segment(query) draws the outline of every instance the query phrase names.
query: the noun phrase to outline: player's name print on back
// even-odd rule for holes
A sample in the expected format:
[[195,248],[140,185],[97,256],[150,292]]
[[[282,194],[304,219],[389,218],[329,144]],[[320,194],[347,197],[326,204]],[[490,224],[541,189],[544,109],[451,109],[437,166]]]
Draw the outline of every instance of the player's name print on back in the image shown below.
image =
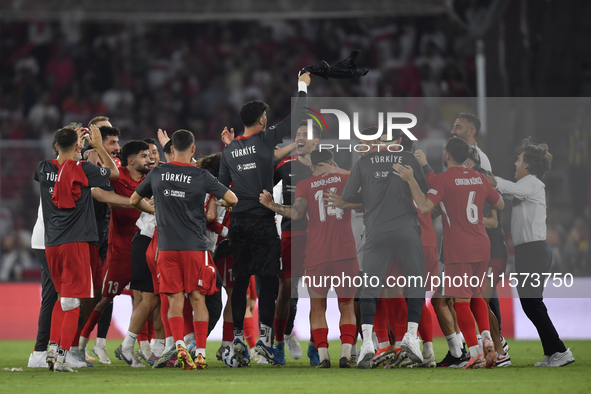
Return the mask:
[[191,183],[191,180],[192,176],[183,174],[182,173],[178,174],[170,173],[171,172],[166,172],[162,174],[161,175],[162,181],[183,182],[189,184]]
[[256,146],[249,146],[240,149],[236,149],[231,152],[233,158],[244,156],[252,154],[256,154]]
[[391,154],[393,155],[383,156],[375,156],[370,158],[371,163],[373,164],[384,163],[397,163],[402,164],[402,156]]

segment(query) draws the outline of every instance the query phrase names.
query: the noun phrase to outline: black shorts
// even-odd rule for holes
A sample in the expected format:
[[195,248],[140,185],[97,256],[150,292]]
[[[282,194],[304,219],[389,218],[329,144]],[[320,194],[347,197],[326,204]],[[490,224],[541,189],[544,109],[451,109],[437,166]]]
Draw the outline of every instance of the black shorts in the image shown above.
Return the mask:
[[151,238],[140,234],[138,230],[132,241],[131,260],[131,269],[132,273],[131,284],[130,286],[132,290],[137,290],[143,292],[154,293],[154,288],[151,271],[150,270],[146,258],[146,252],[151,241]]
[[232,247],[233,260],[232,274],[235,278],[253,275],[257,275],[264,277],[274,276],[280,273],[281,242],[273,216],[268,216],[264,217],[245,213],[232,213],[229,231],[229,236]]

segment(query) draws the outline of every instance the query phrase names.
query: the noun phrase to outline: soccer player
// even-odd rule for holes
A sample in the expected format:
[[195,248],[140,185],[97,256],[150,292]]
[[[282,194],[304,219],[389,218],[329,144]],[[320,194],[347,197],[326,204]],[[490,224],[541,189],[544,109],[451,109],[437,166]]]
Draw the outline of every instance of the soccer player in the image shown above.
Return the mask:
[[[223,200],[220,205],[230,208],[238,201],[234,193],[218,182],[208,171],[195,167],[191,164],[195,148],[193,134],[186,130],[179,130],[172,134],[172,151],[175,161],[156,167],[136,189],[130,199],[132,205],[140,204],[143,197],[154,197],[158,227],[158,264],[160,272],[160,292],[168,295],[170,305],[168,314],[170,328],[176,344],[178,359],[183,369],[207,368],[205,351],[209,317],[204,296],[216,292],[216,271],[208,251],[205,236],[206,221],[203,203],[207,192]],[[194,362],[186,347],[183,332],[184,325],[183,316],[184,293],[188,294],[194,313],[193,322],[196,341],[196,357]]]
[[[347,174],[325,176],[313,176],[300,182],[296,185],[294,206],[287,206],[274,203],[270,193],[264,190],[260,197],[260,202],[271,210],[295,221],[307,215],[309,221],[307,229],[309,239],[306,244],[304,265],[309,288],[311,307],[310,321],[312,335],[319,353],[320,360],[318,368],[331,368],[328,351],[328,328],[325,315],[326,311],[326,297],[331,283],[320,283],[325,276],[347,277],[352,278],[356,276],[358,270],[355,242],[350,224],[351,209],[359,205],[348,204],[345,210],[338,208],[326,206],[324,194],[330,191],[340,196],[348,178]],[[351,350],[356,333],[355,314],[353,304],[355,290],[351,285],[347,286],[344,283],[335,287],[339,300],[339,309],[341,313],[340,326],[342,347],[339,368],[351,368]],[[333,153],[327,150],[321,151],[313,150],[310,155],[311,166],[314,171],[320,162],[333,166]]]
[[[81,348],[85,346],[88,336],[92,331],[106,308],[112,301],[114,297],[121,294],[131,279],[131,253],[133,236],[137,230],[136,223],[141,213],[137,209],[112,208],[110,220],[107,259],[105,266],[102,294],[103,297],[92,312],[81,333]],[[119,196],[130,197],[153,166],[149,156],[149,145],[142,141],[130,141],[122,148],[122,157],[126,167],[120,167],[120,178],[110,184]],[[133,363],[133,359],[129,359],[128,363]]]
[[246,307],[246,295],[251,275],[259,275],[261,282],[261,291],[259,295],[260,328],[261,338],[255,347],[257,352],[274,364],[278,363],[273,345],[272,331],[275,307],[275,299],[280,261],[281,245],[274,219],[274,214],[259,203],[259,195],[263,189],[271,190],[273,186],[274,154],[275,146],[292,131],[292,123],[299,124],[305,113],[302,108],[307,106],[307,87],[310,82],[310,73],[304,73],[298,79],[299,97],[293,113],[277,125],[267,128],[267,112],[270,106],[259,100],[249,102],[242,107],[240,115],[245,128],[243,135],[236,138],[223,150],[220,168],[219,181],[228,187],[231,183],[240,201],[232,211],[229,233],[233,251],[233,272],[235,283],[232,299],[232,310],[235,340],[233,346],[238,362],[245,367],[251,363],[248,349],[244,342],[243,324]]
[[116,179],[119,175],[119,171],[102,146],[99,129],[94,125],[88,138],[90,143],[105,163],[106,168],[99,168],[90,163],[75,161],[81,141],[77,131],[69,127],[58,130],[55,135],[56,147],[59,153],[58,160],[42,161],[37,165],[34,178],[39,182],[43,209],[45,232],[45,244],[48,267],[58,296],[52,316],[50,339],[51,343],[46,360],[50,370],[73,372],[67,358],[75,334],[79,316],[80,298],[91,298],[95,295],[92,283],[91,258],[89,243],[99,241],[94,217],[90,187],[102,186],[110,179]]
[[[289,329],[293,329],[293,321],[297,306],[297,292],[293,300],[294,307],[291,311],[290,305],[292,300],[292,277],[295,278],[296,283],[303,273],[302,269],[304,262],[304,253],[306,246],[306,235],[307,221],[305,217],[298,220],[294,220],[288,217],[284,217],[281,222],[281,254],[283,265],[283,273],[279,275],[279,288],[276,302],[274,324],[277,356],[280,364],[285,364],[285,341],[288,345],[288,351],[294,359],[302,358],[302,351],[294,333],[290,330],[290,335],[284,336],[289,319],[292,321]],[[313,125],[313,139],[307,139],[307,122],[301,122],[297,129],[295,138],[296,154],[282,160],[276,165],[274,178],[275,184],[282,182],[283,194],[283,201],[287,204],[294,205],[294,194],[298,183],[312,176],[310,153],[315,150],[321,138],[321,132],[317,125]]]
[[489,177],[490,182],[499,192],[513,198],[514,203],[511,218],[511,233],[515,251],[515,272],[520,273],[529,273],[528,279],[517,287],[521,304],[525,313],[535,326],[541,339],[544,352],[543,361],[533,364],[539,367],[558,367],[567,365],[575,361],[572,351],[566,348],[560,338],[548,314],[543,301],[543,273],[549,272],[552,260],[552,254],[546,241],[546,211],[545,184],[540,180],[551,168],[552,155],[548,151],[548,146],[544,144],[533,144],[527,137],[517,149],[517,156],[515,178],[517,182],[511,182],[498,177]]
[[[393,165],[394,173],[409,183],[413,198],[423,215],[429,213],[440,203],[443,211],[443,246],[445,261],[444,282],[444,296],[454,297],[454,304],[459,326],[469,347],[471,359],[464,369],[472,369],[484,367],[491,368],[496,364],[496,356],[490,332],[487,306],[481,295],[483,289],[480,285],[476,286],[469,280],[464,279],[461,286],[452,285],[456,277],[481,278],[486,274],[490,253],[490,242],[486,233],[482,215],[484,201],[488,202],[493,209],[502,210],[504,205],[503,199],[492,187],[484,176],[470,169],[464,168],[463,164],[468,157],[469,145],[460,138],[450,138],[444,148],[444,163],[448,170],[435,176],[425,197],[413,175],[413,168],[398,163]],[[476,335],[474,321],[477,323],[483,338],[484,355],[480,354],[478,341]]]
[[[362,202],[365,210],[366,240],[364,251],[364,273],[368,278],[377,277],[382,285],[390,263],[398,258],[405,276],[422,278],[413,286],[409,286],[404,290],[407,298],[408,316],[407,331],[402,341],[401,347],[414,362],[423,362],[417,331],[425,296],[424,284],[421,282],[425,272],[425,263],[416,209],[413,204],[408,184],[390,173],[393,162],[408,164],[417,170],[413,173],[423,190],[428,191],[428,186],[418,161],[411,152],[385,150],[370,153],[360,158],[354,166],[342,196],[345,201],[353,203]],[[370,368],[376,350],[372,341],[373,326],[376,306],[382,287],[366,283],[361,291],[360,298],[361,319],[363,342],[358,359],[358,368]],[[378,127],[370,127],[363,131],[363,135],[377,135]],[[392,135],[394,141],[400,136]]]

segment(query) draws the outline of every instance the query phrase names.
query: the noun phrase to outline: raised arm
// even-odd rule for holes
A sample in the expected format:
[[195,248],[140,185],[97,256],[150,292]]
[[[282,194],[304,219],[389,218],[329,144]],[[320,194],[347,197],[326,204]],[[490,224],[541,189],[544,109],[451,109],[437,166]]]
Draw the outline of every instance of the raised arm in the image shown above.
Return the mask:
[[406,166],[399,164],[393,164],[394,174],[398,176],[409,184],[412,196],[414,200],[422,214],[427,214],[431,212],[435,207],[432,201],[428,199],[422,191],[417,181],[414,176],[413,170],[411,166]]
[[535,184],[528,179],[524,178],[520,181],[516,182],[509,181],[497,176],[489,176],[488,178],[491,184],[499,193],[504,194],[522,200],[527,198],[531,196],[536,190]]
[[274,212],[290,219],[295,220],[301,219],[304,215],[306,211],[307,207],[307,200],[301,197],[296,197],[295,201],[293,206],[285,205],[281,205],[274,202],[271,195],[268,191],[264,190],[263,189],[263,193],[260,194],[259,201],[266,207]]
[[292,112],[278,124],[267,129],[263,133],[274,133],[273,139],[276,144],[280,143],[283,138],[291,133],[292,127],[292,122],[299,123],[299,121],[305,117],[306,109],[304,108],[308,106],[307,93],[307,88],[309,85],[311,80],[309,71],[301,75],[298,79],[298,98]]
[[280,161],[291,153],[295,148],[295,142],[275,150],[274,153],[274,162],[276,163]]
[[119,176],[119,172],[117,168],[110,155],[107,153],[102,144],[102,137],[99,129],[95,124],[90,126],[91,133],[88,137],[89,142],[92,147],[98,154],[104,166],[105,167],[110,169],[111,171],[109,178],[109,180],[117,179]]

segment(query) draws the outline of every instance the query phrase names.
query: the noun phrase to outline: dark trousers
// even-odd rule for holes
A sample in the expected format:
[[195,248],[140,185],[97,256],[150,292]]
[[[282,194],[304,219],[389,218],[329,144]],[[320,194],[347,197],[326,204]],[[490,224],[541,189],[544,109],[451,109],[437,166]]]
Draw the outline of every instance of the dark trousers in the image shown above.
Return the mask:
[[545,305],[543,301],[544,278],[541,274],[550,272],[552,260],[552,254],[546,241],[535,241],[515,246],[515,267],[516,273],[540,274],[540,283],[539,285],[529,277],[523,288],[521,283],[517,287],[522,307],[527,317],[529,318],[536,328],[540,337],[544,351],[544,355],[549,356],[557,352],[564,352],[566,349],[557,332],[549,316]]
[[35,255],[41,264],[42,301],[38,321],[38,331],[34,351],[46,351],[49,343],[50,335],[52,312],[57,299],[57,295],[49,271],[44,249],[33,249]]

